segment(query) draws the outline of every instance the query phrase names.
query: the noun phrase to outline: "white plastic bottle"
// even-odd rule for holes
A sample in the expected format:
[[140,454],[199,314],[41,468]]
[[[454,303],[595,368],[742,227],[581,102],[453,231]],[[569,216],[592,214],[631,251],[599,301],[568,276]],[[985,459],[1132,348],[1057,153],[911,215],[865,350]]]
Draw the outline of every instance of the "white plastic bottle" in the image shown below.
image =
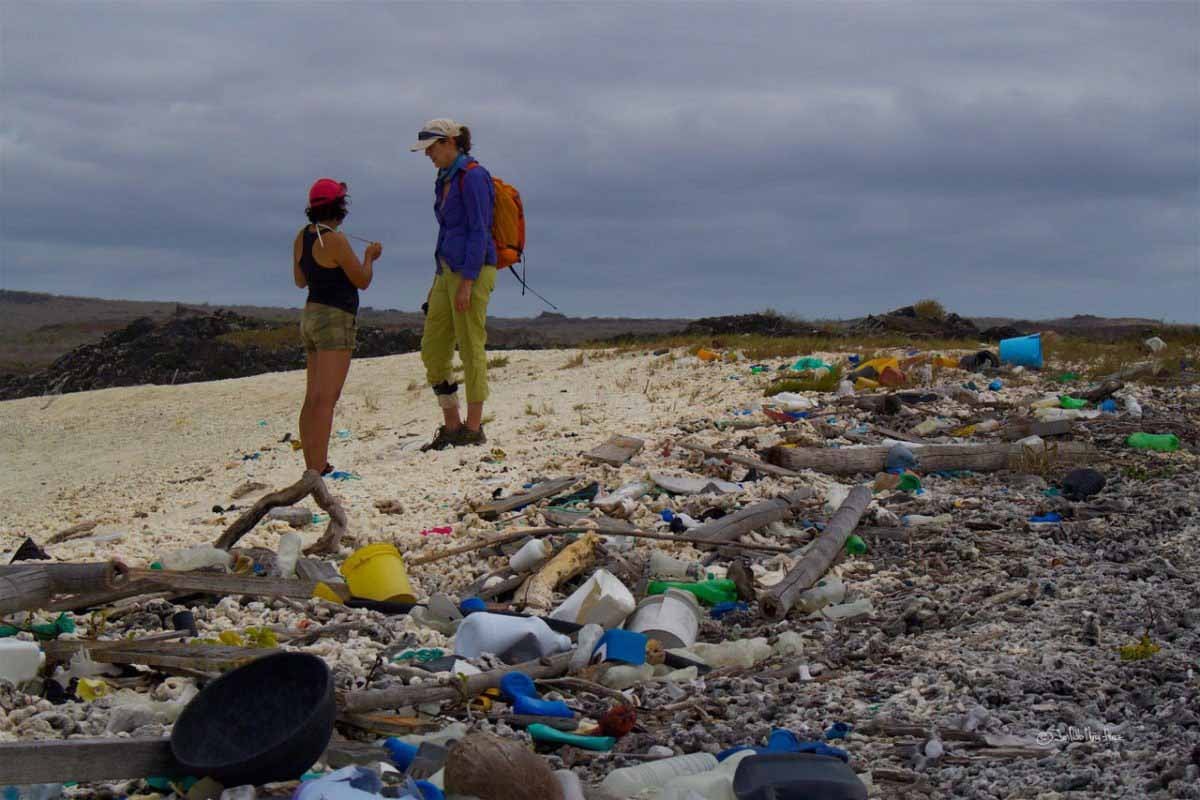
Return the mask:
[[846,588],[840,578],[834,576],[820,581],[814,586],[799,595],[796,602],[797,607],[803,612],[810,613],[831,604],[841,603],[844,599]]
[[511,569],[518,573],[531,570],[551,555],[553,551],[552,545],[547,540],[541,539],[533,539],[520,548],[510,559],[509,565]]
[[655,549],[651,552],[649,560],[649,568],[652,576],[663,578],[693,579],[697,580],[703,578],[703,567],[697,562],[688,562],[675,558],[660,550]]
[[873,614],[874,610],[871,601],[867,598],[861,598],[853,602],[827,606],[820,611],[821,615],[830,620],[845,620]]
[[706,772],[716,768],[718,764],[716,757],[709,753],[701,752],[650,762],[635,766],[618,769],[610,773],[600,785],[603,789],[620,798],[627,798],[646,789],[663,787],[674,778]]
[[588,665],[595,647],[604,634],[604,629],[598,624],[587,624],[578,632],[576,647],[569,662],[569,670],[572,674],[580,671]]
[[180,571],[188,571],[217,566],[228,570],[232,563],[232,555],[227,551],[207,545],[198,545],[193,547],[172,552],[162,557],[160,562],[165,570]]
[[544,656],[566,651],[573,648],[569,637],[556,633],[540,618],[527,618],[482,612],[477,612],[467,616],[459,626],[454,638],[455,654],[466,658],[475,658],[486,652],[496,654],[504,652],[528,634],[533,634],[536,638]]
[[301,555],[302,539],[300,535],[292,532],[281,534],[277,551],[277,565],[281,578],[294,578],[297,563]]
[[743,759],[756,753],[749,748],[729,756],[713,770],[675,778],[669,781],[664,788],[661,800],[686,800],[691,796],[699,796],[707,800],[736,800],[733,785],[734,777],[738,766]]

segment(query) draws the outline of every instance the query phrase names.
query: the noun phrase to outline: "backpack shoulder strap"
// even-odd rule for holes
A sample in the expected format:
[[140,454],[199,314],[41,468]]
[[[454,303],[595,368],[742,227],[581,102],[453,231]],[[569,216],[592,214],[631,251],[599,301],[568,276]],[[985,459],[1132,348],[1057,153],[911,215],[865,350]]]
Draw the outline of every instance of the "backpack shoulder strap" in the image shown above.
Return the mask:
[[461,193],[463,189],[463,184],[467,172],[479,166],[478,162],[474,161],[470,161],[464,168],[459,171],[458,180],[460,192]]

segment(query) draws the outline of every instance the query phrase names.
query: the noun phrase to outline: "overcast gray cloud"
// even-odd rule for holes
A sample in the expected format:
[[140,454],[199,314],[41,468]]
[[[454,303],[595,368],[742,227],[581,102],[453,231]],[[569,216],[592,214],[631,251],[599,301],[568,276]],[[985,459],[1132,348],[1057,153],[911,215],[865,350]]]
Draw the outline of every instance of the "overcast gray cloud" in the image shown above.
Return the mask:
[[[356,3],[0,4],[0,284],[5,288],[122,298],[299,305],[304,296],[290,284],[290,248],[311,180],[325,174],[349,181],[353,204],[346,230],[383,240],[386,250],[364,305],[415,309],[429,285],[434,237],[431,164],[406,149],[424,119],[448,115],[472,125],[481,162],[522,189],[528,221],[529,283],[571,315],[701,315],[775,308],[811,317],[859,315],[934,295],[959,313],[1033,316],[1090,313],[1200,321],[1200,4],[1195,2],[799,4],[360,4]],[[496,315],[534,315],[543,307],[504,277],[492,303]]]

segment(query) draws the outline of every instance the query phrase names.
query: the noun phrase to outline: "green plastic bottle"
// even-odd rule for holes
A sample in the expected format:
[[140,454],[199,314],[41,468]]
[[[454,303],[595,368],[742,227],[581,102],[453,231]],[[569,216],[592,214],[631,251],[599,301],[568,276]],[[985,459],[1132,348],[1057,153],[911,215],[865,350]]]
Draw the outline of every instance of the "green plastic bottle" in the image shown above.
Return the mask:
[[902,491],[909,492],[914,492],[922,488],[922,484],[920,479],[917,475],[910,473],[903,473],[897,488]]
[[1072,397],[1067,395],[1060,396],[1060,407],[1064,409],[1084,409],[1088,404],[1087,400]]
[[861,555],[867,553],[867,545],[859,536],[852,534],[847,539],[845,543],[846,552],[851,555]]
[[703,604],[714,605],[725,602],[735,602],[738,598],[736,586],[733,580],[725,579],[711,579],[701,582],[651,581],[648,586],[647,593],[651,595],[663,594],[670,588],[690,592]]
[[1180,446],[1180,439],[1174,434],[1151,434],[1143,432],[1138,432],[1130,435],[1126,440],[1127,445],[1136,449],[1152,450],[1163,452],[1177,451]]

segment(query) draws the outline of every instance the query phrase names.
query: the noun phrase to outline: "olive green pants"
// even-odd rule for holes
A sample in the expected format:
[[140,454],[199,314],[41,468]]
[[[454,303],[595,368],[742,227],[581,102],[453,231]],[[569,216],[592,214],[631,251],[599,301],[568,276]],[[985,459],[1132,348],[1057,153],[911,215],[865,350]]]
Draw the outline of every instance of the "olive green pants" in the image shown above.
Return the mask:
[[495,266],[485,265],[472,286],[470,308],[462,314],[454,308],[454,300],[461,282],[461,276],[444,267],[436,277],[430,293],[421,346],[422,359],[430,387],[445,382],[453,383],[452,359],[456,344],[464,368],[467,403],[485,402],[488,397],[487,360],[485,349],[487,338],[486,326],[487,306],[496,283],[497,271]]

